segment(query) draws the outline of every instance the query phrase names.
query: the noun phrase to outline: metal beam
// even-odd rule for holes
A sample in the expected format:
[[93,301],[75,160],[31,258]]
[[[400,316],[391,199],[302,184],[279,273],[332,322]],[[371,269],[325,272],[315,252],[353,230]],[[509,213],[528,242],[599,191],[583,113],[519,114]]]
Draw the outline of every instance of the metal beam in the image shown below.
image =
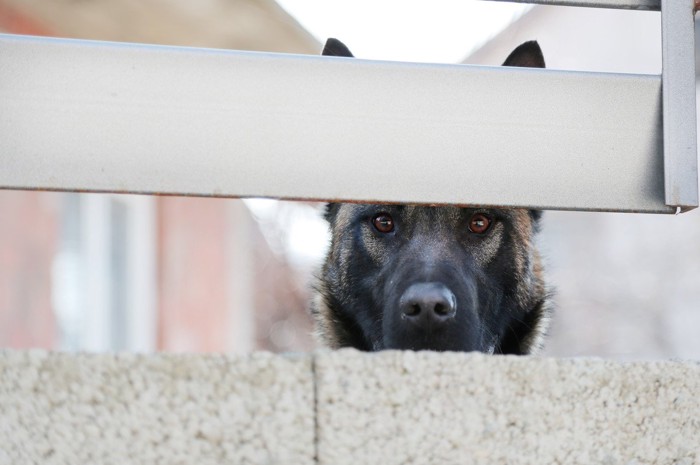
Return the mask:
[[679,206],[683,211],[698,207],[698,185],[696,104],[694,0],[663,0],[662,18],[662,68],[664,161],[665,195],[667,205]]
[[639,10],[660,11],[661,7],[661,0],[490,0],[493,1],[499,1],[513,3],[519,3],[536,4],[556,6],[588,7],[597,8],[620,9]]
[[4,35],[0,39],[0,188],[246,197],[250,196],[387,202],[444,203],[562,209],[661,212],[674,211],[664,203],[660,77],[652,76],[581,73],[515,68],[414,64],[325,57],[225,51],[24,37]]

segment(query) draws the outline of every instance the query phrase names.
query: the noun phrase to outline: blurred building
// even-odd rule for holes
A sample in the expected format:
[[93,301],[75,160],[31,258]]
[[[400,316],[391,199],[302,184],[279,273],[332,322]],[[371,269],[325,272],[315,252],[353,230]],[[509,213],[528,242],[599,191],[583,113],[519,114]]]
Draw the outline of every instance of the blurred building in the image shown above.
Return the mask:
[[[172,197],[6,191],[0,191],[0,346],[103,350],[158,350],[191,351],[305,350],[311,347],[309,320],[305,312],[308,288],[308,269],[290,260],[282,245],[285,228],[254,216],[245,203],[236,200]],[[700,358],[700,214],[698,210],[678,216],[566,212],[546,212],[541,240],[551,280],[556,288],[558,308],[546,354],[561,356],[593,355],[620,358]],[[79,38],[316,54],[321,46],[272,0],[149,0],[0,0],[0,32]],[[517,44],[538,38],[550,68],[609,72],[656,73],[661,72],[660,17],[658,13],[579,8],[536,6],[469,56],[466,63],[499,65]]]
[[[309,349],[311,328],[305,310],[308,291],[282,253],[273,251],[244,203],[237,200],[122,195],[0,191],[0,347],[37,347],[71,349],[108,350],[229,351]],[[321,45],[272,0],[209,0],[203,3],[177,0],[101,0],[85,2],[70,0],[0,0],[0,32],[76,38],[298,53],[318,53]]]
[[[549,266],[549,275],[556,288],[557,310],[546,353],[559,356],[591,355],[627,359],[658,358],[683,358],[700,359],[700,339],[696,336],[700,328],[700,213],[695,210],[678,216],[577,212],[546,212],[540,240]],[[469,56],[464,62],[478,64],[500,64],[514,47],[525,41],[536,39],[541,45],[548,67],[563,70],[656,74],[661,73],[661,38],[660,13],[656,12],[544,6],[537,6]]]

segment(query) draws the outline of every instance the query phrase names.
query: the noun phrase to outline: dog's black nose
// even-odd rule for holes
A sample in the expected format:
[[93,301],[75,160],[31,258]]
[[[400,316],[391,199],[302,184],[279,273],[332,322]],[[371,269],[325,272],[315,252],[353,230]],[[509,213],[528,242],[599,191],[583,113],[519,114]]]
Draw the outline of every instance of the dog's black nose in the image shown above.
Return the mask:
[[423,327],[447,322],[455,317],[456,311],[456,299],[453,293],[444,284],[433,282],[428,283],[419,283],[411,285],[402,295],[399,302],[399,308],[401,312],[401,318]]

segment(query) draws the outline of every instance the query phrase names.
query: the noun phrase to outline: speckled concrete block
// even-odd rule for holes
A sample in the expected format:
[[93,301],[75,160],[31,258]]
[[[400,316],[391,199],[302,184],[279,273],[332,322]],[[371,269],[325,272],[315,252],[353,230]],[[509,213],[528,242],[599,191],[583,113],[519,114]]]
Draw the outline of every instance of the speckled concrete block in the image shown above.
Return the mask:
[[58,354],[35,351],[26,352],[0,351],[0,464],[198,464],[314,464],[314,391],[310,356],[286,357],[262,353],[244,357],[233,357],[202,355],[80,355]]
[[692,363],[619,363],[597,360],[567,360],[488,356],[474,354],[393,352],[370,354],[345,350],[316,355],[318,460],[321,465],[394,464],[525,464],[688,465],[700,463],[700,366]]
[[700,365],[693,363],[620,363],[597,360],[567,360],[485,356],[477,354],[393,352],[370,354],[345,350],[293,357],[260,353],[245,357],[198,355],[95,355],[0,351],[0,465],[11,464],[320,464],[324,465],[365,464],[520,464],[691,465],[700,463]]

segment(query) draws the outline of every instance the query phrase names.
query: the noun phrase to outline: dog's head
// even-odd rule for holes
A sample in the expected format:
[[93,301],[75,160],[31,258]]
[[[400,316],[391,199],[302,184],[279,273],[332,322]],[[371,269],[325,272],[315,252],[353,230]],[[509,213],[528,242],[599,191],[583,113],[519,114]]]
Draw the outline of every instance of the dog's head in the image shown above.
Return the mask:
[[[319,279],[317,297],[312,309],[321,341],[332,348],[353,347],[363,350],[397,349],[475,351],[518,354],[529,353],[538,347],[545,330],[548,317],[548,301],[539,256],[533,242],[541,212],[523,209],[482,209],[450,207],[332,203],[327,206],[326,215],[332,234],[331,245]],[[528,42],[517,48],[503,64],[510,66],[545,66],[541,52],[536,42]],[[346,46],[331,38],[323,49],[325,55],[352,56]]]

